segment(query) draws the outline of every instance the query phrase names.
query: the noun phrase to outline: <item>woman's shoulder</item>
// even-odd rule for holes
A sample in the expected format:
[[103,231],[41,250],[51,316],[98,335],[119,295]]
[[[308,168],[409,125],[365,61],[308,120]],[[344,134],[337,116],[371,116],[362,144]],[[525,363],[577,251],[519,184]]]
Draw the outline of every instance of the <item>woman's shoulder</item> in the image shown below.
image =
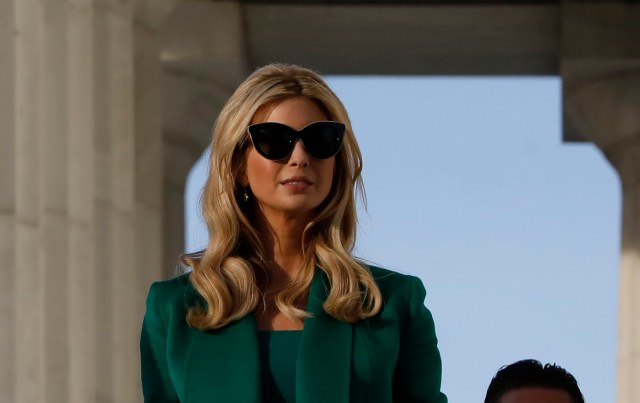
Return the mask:
[[421,279],[413,275],[405,274],[381,267],[369,264],[366,264],[374,279],[380,287],[389,286],[396,287],[400,285],[407,286],[422,284]]
[[151,288],[159,291],[166,292],[170,292],[178,290],[187,288],[191,286],[189,278],[191,272],[185,272],[187,273],[180,274],[174,277],[164,280],[156,281],[152,283]]
[[421,279],[413,275],[405,274],[377,266],[368,264],[367,266],[382,294],[383,308],[380,314],[380,318],[402,318],[402,320],[407,320],[418,312],[425,312],[427,307],[425,307],[426,291]]
[[185,273],[169,279],[155,282],[151,284],[148,296],[148,303],[151,302],[155,304],[166,305],[172,305],[176,304],[183,305],[189,305],[193,302],[197,295],[197,294],[189,279],[190,272]]
[[395,296],[408,297],[413,296],[424,299],[426,293],[425,288],[421,279],[413,275],[405,274],[370,264],[366,264],[381,292],[384,299],[388,301]]

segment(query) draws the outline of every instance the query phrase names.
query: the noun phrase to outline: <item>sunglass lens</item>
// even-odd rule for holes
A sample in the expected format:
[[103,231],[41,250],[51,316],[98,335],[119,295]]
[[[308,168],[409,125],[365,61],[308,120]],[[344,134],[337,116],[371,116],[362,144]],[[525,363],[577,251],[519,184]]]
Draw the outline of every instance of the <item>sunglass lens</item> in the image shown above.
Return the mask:
[[277,124],[258,124],[251,126],[250,131],[254,146],[259,153],[266,158],[272,160],[277,160],[285,158],[291,150],[291,142],[288,135],[286,126]]
[[307,127],[304,131],[305,133],[303,141],[306,150],[315,158],[322,159],[326,159],[331,157],[337,153],[341,147],[344,128],[342,124],[330,122],[318,122]]

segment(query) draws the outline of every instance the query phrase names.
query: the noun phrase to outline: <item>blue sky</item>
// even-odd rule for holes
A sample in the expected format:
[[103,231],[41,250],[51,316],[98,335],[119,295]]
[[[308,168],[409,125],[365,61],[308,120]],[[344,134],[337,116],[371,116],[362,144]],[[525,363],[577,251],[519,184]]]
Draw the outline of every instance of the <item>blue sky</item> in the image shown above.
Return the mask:
[[[427,289],[426,305],[434,315],[443,361],[443,389],[452,403],[482,402],[490,379],[501,366],[527,357],[560,364],[575,375],[588,402],[614,403],[620,215],[620,187],[617,174],[592,143],[563,143],[561,131],[560,79],[552,77],[535,78],[369,77],[328,77],[328,82],[347,107],[363,154],[367,209],[360,208],[356,255],[382,266],[421,277]],[[186,196],[186,243],[188,252],[206,245],[206,231],[198,214],[198,199],[206,173],[206,158],[201,159],[188,178]]]

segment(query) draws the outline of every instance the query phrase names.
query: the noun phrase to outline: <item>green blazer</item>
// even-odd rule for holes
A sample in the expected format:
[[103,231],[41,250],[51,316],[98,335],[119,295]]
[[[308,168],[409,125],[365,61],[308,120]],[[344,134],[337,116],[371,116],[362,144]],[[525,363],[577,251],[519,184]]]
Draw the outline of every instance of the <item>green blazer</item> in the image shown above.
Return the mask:
[[[441,376],[441,362],[432,316],[424,305],[425,289],[418,278],[374,267],[370,267],[383,295],[383,309],[375,317],[352,324],[336,320],[321,308],[327,295],[328,283],[323,272],[318,269],[311,286],[307,309],[314,317],[305,320],[300,342],[296,371],[296,403],[385,402],[413,402],[446,403],[447,397],[440,392]],[[207,403],[221,402],[256,403],[261,401],[261,377],[255,316],[251,314],[225,327],[211,331],[199,331],[188,326],[185,319],[187,309],[199,300],[186,274],[171,280],[153,283],[149,292],[140,345],[143,393],[147,403]]]

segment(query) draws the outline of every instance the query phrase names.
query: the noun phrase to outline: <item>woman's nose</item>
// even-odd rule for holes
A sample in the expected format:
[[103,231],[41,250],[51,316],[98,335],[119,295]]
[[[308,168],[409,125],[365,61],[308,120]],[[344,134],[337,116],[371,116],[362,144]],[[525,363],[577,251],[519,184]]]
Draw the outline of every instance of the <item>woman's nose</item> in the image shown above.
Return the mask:
[[308,166],[310,157],[305,148],[301,140],[297,140],[294,145],[294,147],[289,157],[288,163],[290,165],[297,166],[295,165]]

